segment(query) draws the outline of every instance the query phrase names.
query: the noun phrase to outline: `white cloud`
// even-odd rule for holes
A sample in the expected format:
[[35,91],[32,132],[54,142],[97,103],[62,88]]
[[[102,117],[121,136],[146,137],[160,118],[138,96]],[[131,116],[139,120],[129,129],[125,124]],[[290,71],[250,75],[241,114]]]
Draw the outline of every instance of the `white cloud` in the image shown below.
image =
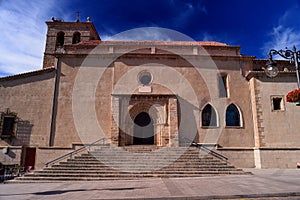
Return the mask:
[[0,34],[0,76],[25,72],[42,68],[42,59],[45,45],[46,29],[45,21],[50,20],[52,15],[61,15],[63,9],[59,9],[58,3],[52,0],[43,1],[35,0],[28,1],[20,0],[16,0],[12,1],[1,1],[0,6],[0,25],[1,29]]
[[217,40],[216,36],[213,35],[206,32],[203,33],[203,37],[202,41],[218,41],[218,38]]
[[177,31],[165,28],[155,27],[145,27],[141,28],[137,28],[129,30],[122,32],[110,37],[106,35],[104,35],[101,37],[103,41],[108,40],[113,40],[118,41],[116,40],[131,41],[135,40],[144,41],[193,41],[193,39],[186,35]]
[[300,31],[295,30],[292,28],[287,28],[281,25],[280,25],[276,27],[275,27],[270,35],[271,36],[271,40],[266,43],[265,44],[263,48],[265,54],[266,56],[270,49],[275,49],[277,50],[284,49],[287,47],[289,49],[291,49],[294,45],[299,48],[300,46]]
[[[300,48],[300,23],[296,20],[297,21],[293,20],[299,18],[299,10],[294,8],[290,8],[292,9],[286,11],[284,15],[279,19],[278,20],[278,25],[274,27],[273,27],[272,31],[268,35],[270,39],[265,43],[261,49],[263,54],[263,55],[267,55],[269,53],[270,49],[273,49],[278,50],[287,48],[291,50],[294,45],[299,48]],[[282,57],[276,56],[275,59],[283,59]]]

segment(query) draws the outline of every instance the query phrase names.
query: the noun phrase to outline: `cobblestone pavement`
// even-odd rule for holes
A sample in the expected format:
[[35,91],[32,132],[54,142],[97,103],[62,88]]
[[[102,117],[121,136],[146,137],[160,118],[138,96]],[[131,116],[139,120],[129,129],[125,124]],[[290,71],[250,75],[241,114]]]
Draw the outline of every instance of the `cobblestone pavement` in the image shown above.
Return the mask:
[[255,199],[300,199],[300,170],[284,170],[270,169],[266,170],[246,169],[246,171],[251,171],[253,175],[218,176],[212,177],[182,178],[149,178],[133,180],[98,181],[96,182],[76,182],[42,183],[12,184],[0,184],[0,200],[64,200],[87,200],[110,199]]

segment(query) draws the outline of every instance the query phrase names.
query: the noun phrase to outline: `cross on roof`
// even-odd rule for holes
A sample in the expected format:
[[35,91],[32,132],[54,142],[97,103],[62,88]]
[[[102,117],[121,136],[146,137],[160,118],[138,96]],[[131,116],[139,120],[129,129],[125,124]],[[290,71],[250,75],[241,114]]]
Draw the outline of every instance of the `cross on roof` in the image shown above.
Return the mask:
[[80,11],[75,12],[77,13],[76,20],[76,22],[79,22]]

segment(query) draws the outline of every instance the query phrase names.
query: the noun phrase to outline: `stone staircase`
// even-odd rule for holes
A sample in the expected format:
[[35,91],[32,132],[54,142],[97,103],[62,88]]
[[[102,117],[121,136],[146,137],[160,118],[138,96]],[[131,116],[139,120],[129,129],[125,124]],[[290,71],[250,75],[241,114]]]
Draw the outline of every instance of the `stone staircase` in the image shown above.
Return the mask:
[[52,167],[46,167],[42,170],[27,174],[22,177],[21,176],[10,182],[42,182],[65,181],[87,181],[131,179],[150,177],[192,177],[209,176],[235,174],[246,174],[240,169],[238,169],[226,162],[220,160],[202,152],[199,153],[199,149],[195,147],[171,147],[159,148],[152,146],[129,146],[124,148],[118,147],[103,146],[90,152],[59,163],[51,166]]

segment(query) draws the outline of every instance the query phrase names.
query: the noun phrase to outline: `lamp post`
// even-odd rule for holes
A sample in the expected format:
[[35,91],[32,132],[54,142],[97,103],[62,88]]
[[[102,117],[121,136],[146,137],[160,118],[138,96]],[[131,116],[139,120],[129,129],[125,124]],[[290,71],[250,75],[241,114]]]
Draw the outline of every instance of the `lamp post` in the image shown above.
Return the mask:
[[300,51],[297,51],[296,47],[294,45],[292,50],[285,49],[287,50],[279,50],[279,51],[272,49],[269,52],[269,60],[266,65],[266,75],[272,78],[276,77],[278,75],[279,71],[276,65],[278,64],[272,59],[273,54],[274,55],[278,55],[286,59],[288,59],[295,64],[297,80],[297,84],[298,88],[300,88],[300,84],[299,69],[299,65],[298,60],[300,57]]

